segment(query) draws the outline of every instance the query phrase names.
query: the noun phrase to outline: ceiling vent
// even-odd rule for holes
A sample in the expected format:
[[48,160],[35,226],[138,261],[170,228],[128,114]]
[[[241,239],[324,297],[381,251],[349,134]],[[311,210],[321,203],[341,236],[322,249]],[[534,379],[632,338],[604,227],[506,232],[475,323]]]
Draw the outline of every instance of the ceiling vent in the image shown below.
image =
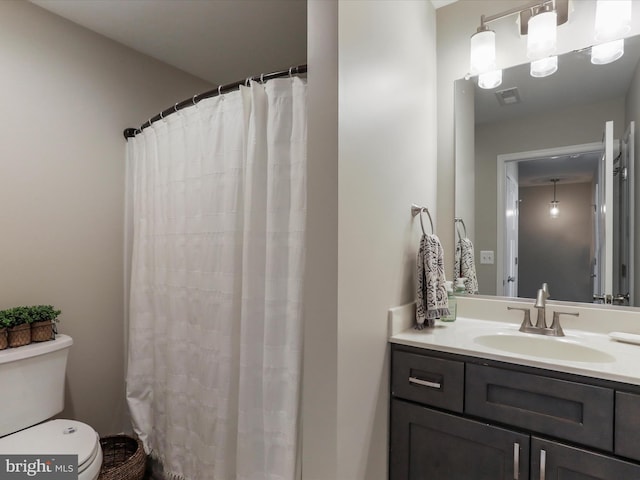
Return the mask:
[[521,99],[517,87],[513,87],[506,89],[500,90],[495,92],[498,101],[501,106],[511,105],[521,103]]

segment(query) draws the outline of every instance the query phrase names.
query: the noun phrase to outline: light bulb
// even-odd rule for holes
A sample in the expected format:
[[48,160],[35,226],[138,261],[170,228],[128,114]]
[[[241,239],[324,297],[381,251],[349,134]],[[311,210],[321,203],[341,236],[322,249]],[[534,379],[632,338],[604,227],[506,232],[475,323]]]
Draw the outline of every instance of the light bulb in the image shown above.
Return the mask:
[[496,61],[495,38],[495,33],[491,30],[480,30],[471,37],[470,43],[471,47],[470,54],[470,71],[471,75],[481,74],[495,69]]
[[490,89],[494,88],[498,86],[502,83],[502,70],[495,70],[480,74],[478,77],[478,87],[485,89]]
[[626,35],[631,30],[631,8],[632,4],[631,0],[598,0],[596,5],[595,30],[595,39],[597,43],[609,42],[613,40],[619,39]]
[[591,49],[591,63],[597,65],[602,65],[610,63],[622,57],[624,53],[624,39],[620,39],[598,45],[594,45]]
[[550,208],[549,213],[551,218],[558,218],[559,216],[559,202],[557,201],[552,201],[550,204]]
[[533,77],[539,78],[548,76],[556,72],[558,68],[558,56],[552,56],[536,60],[531,62],[530,67],[530,75]]
[[528,25],[527,54],[529,59],[536,60],[555,54],[557,39],[557,15],[555,11],[545,11],[530,18]]

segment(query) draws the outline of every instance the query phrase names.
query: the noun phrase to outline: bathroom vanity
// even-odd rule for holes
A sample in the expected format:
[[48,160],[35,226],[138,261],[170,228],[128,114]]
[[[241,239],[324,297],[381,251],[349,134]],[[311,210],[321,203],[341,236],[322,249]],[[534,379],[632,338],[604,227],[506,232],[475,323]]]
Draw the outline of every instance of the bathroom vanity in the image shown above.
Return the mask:
[[[390,479],[489,480],[509,479],[520,480],[623,480],[640,479],[640,362],[640,346],[616,342],[604,333],[566,329],[567,338],[546,338],[518,332],[518,324],[467,319],[463,318],[453,324],[436,326],[431,332],[422,333],[409,329],[391,335]],[[530,339],[533,344],[531,351],[522,348]],[[499,342],[485,342],[498,336]]]

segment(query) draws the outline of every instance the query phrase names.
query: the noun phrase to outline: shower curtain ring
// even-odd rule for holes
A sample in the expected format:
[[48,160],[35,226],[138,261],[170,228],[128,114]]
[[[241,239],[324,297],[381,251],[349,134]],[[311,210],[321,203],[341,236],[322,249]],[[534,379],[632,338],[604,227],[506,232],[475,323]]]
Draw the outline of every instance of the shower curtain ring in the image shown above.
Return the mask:
[[221,84],[218,88],[218,96],[221,96],[222,95],[221,88],[222,90],[222,86]]
[[292,71],[293,67],[290,67],[289,70],[289,76],[291,79],[292,75]]
[[192,99],[192,104],[195,106],[197,102],[196,99],[196,97],[199,95],[197,94],[193,96]]
[[163,120],[164,118],[162,110],[159,114],[160,118],[160,120]]
[[178,109],[177,107],[178,103],[175,103],[174,106],[174,112],[177,113],[178,113]]
[[263,84],[264,84],[264,74],[263,72],[260,76],[260,83]]

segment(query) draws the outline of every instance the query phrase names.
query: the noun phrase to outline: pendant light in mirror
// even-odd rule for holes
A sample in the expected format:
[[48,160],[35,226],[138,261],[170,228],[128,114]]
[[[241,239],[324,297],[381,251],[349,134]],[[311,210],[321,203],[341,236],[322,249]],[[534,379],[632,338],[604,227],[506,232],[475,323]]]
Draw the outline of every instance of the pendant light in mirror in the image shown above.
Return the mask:
[[558,178],[554,178],[549,181],[553,182],[553,200],[550,202],[549,207],[549,213],[550,217],[554,219],[559,217],[560,212],[559,209],[559,203],[556,198],[556,185],[559,180]]

